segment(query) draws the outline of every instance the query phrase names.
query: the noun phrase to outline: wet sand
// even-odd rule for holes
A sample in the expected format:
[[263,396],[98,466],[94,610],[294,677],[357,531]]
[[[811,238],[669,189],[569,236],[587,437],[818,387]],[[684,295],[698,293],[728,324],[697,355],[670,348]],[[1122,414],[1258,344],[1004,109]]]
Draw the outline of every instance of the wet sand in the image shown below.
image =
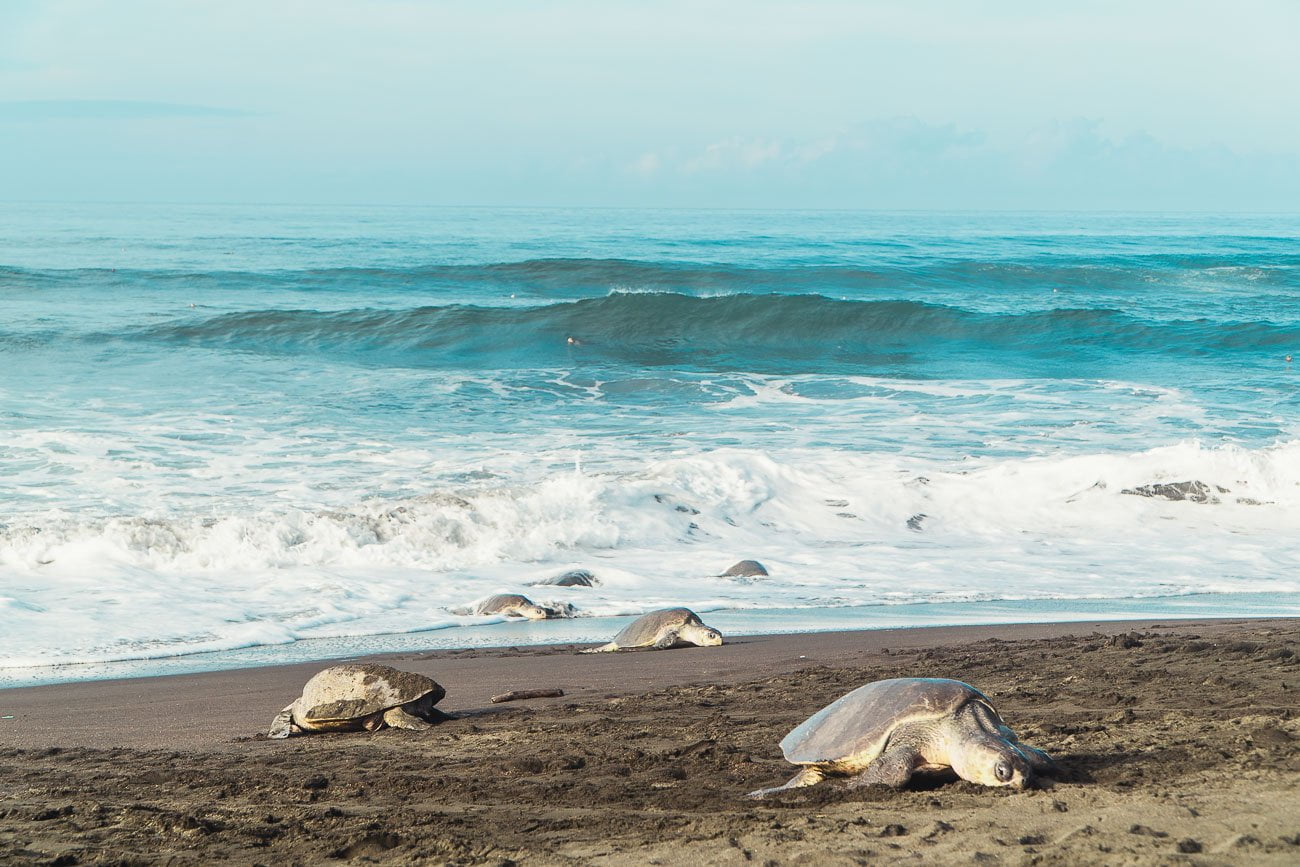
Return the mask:
[[[406,654],[377,660],[431,675],[448,689],[442,708],[463,715],[426,733],[390,731],[266,740],[261,733],[321,664],[0,690],[0,736],[0,863],[356,863],[561,864],[725,863],[844,864],[903,859],[935,863],[1298,863],[1300,845],[1300,620],[1182,622],[1087,623],[920,629],[737,638],[720,648],[584,656],[559,647]],[[895,676],[955,676],[984,690],[1023,739],[1052,753],[1064,772],[1044,788],[1016,793],[936,778],[906,792],[870,787],[849,792],[826,784],[755,803],[741,797],[752,789],[780,784],[794,773],[776,744],[791,727],[853,687]],[[492,706],[495,693],[550,686],[566,696]]]

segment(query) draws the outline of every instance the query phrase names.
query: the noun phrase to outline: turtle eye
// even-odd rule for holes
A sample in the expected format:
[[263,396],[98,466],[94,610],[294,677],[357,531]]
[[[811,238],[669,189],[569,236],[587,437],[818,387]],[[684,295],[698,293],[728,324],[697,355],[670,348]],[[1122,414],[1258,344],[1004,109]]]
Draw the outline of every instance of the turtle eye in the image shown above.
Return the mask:
[[995,766],[995,775],[998,781],[1003,782],[1009,782],[1012,778],[1014,773],[1010,764],[1005,761],[999,761]]

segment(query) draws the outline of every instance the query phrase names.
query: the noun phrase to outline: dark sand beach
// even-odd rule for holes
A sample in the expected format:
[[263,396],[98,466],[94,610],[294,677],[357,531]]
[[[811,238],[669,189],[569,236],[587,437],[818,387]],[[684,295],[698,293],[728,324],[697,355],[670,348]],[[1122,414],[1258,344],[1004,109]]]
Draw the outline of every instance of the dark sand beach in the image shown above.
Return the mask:
[[[1300,854],[1300,621],[1089,623],[895,630],[733,638],[722,648],[575,656],[572,646],[385,656],[381,661],[432,676],[448,689],[442,708],[464,715],[425,733],[391,731],[266,740],[266,725],[322,664],[14,689],[0,693],[0,862],[41,864],[376,863],[538,864],[743,863],[844,864],[902,860],[935,863],[1295,864]],[[1022,738],[1053,753],[1063,767],[1062,779],[1019,793],[940,779],[900,792],[873,787],[848,792],[824,785],[753,803],[742,794],[792,775],[776,744],[791,727],[847,691],[871,680],[906,675],[956,677],[983,689]],[[564,697],[492,706],[492,694],[533,687],[561,687]]]

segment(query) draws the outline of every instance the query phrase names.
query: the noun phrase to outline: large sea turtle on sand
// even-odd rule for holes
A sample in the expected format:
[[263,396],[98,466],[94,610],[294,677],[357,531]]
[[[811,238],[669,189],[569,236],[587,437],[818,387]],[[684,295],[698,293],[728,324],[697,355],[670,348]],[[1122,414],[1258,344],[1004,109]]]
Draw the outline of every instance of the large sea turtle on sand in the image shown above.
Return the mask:
[[526,597],[519,594],[497,594],[475,603],[470,607],[469,612],[476,615],[489,615],[498,614],[506,616],[522,617],[532,620],[546,619],[555,613],[536,604]]
[[681,645],[716,646],[723,643],[722,633],[704,624],[695,613],[685,608],[673,608],[654,611],[641,616],[616,635],[611,643],[581,652],[591,653],[643,648],[665,649]]
[[813,785],[828,777],[849,777],[848,788],[876,783],[902,788],[916,771],[950,769],[963,779],[988,786],[1028,787],[1036,774],[1053,774],[1056,766],[1046,753],[1023,744],[1004,723],[986,696],[971,686],[957,680],[930,678],[899,678],[873,682],[851,692],[821,710],[790,732],[780,743],[785,759],[804,768],[785,785],[751,792],[750,797],[761,798],[775,791]]
[[444,688],[428,677],[377,664],[346,664],[326,668],[308,680],[300,697],[275,717],[268,734],[269,738],[287,738],[290,734],[327,731],[375,731],[385,726],[415,730],[428,729],[431,723],[447,718],[434,707],[445,695]]

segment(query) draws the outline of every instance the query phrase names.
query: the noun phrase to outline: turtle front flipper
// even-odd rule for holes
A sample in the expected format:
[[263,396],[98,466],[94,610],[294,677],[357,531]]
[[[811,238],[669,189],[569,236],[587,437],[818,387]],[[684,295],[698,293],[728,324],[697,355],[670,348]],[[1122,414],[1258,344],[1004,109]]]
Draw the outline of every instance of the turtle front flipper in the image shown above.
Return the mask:
[[613,652],[620,649],[619,645],[614,642],[610,642],[606,644],[598,647],[585,649],[578,652],[586,654],[609,652]]
[[874,760],[860,773],[848,782],[847,788],[852,789],[874,784],[881,784],[900,789],[908,783],[922,758],[916,748],[911,745],[902,745],[886,751]]
[[433,727],[430,723],[408,712],[400,707],[395,707],[384,712],[382,721],[390,727],[411,730],[427,730]]
[[1012,740],[1012,744],[1021,752],[1036,775],[1042,775],[1054,777],[1059,775],[1060,771],[1059,767],[1049,754],[1039,749],[1027,745],[1017,740]]
[[1051,757],[1044,751],[1028,745],[1021,742],[1016,734],[1004,723],[1000,723],[996,726],[998,733],[1021,753],[1036,775],[1057,776],[1059,772],[1059,767]]
[[664,633],[653,645],[655,649],[668,649],[676,645],[679,639],[679,633],[675,630],[671,630]]
[[781,786],[759,789],[749,793],[745,796],[750,799],[761,800],[774,793],[790,789],[812,786],[822,781],[825,777],[825,772],[815,767],[810,766],[804,768],[790,780]]
[[297,729],[293,722],[292,715],[294,706],[291,704],[275,716],[268,732],[268,738],[275,739],[281,739],[289,737],[292,732]]

